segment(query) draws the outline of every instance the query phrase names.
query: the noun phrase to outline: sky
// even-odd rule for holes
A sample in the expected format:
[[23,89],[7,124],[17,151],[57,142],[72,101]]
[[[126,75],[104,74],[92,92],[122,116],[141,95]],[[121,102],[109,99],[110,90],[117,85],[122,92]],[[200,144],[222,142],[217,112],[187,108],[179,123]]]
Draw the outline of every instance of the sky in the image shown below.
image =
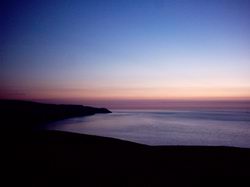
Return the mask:
[[67,103],[75,103],[101,105],[105,103],[114,103],[118,108],[128,101],[141,101],[146,102],[170,100],[250,100],[250,1],[244,0],[124,0],[54,1],[41,0],[25,1],[9,1],[1,1],[0,18],[0,98],[19,99]]

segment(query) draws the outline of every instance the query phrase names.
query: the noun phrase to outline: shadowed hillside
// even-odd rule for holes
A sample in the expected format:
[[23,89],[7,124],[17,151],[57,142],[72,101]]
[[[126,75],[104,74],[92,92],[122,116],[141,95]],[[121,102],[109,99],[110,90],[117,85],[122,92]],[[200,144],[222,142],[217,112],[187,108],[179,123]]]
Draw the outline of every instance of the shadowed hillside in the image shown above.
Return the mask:
[[[110,111],[104,108],[97,108],[79,105],[63,105],[49,104],[45,104],[34,102],[27,101],[11,100],[0,100],[0,113],[4,122],[5,122],[1,128],[5,128],[9,130],[29,130],[38,127],[38,125],[44,124],[52,121],[59,120],[71,117],[74,117],[91,115],[98,113],[111,113]],[[12,125],[6,125],[10,123]]]
[[122,186],[195,186],[223,186],[227,184],[239,186],[245,182],[249,185],[250,150],[246,149],[227,147],[175,146],[148,146],[110,138],[53,131],[43,131],[34,133],[18,141],[12,142],[10,155],[8,164],[11,169],[12,182],[20,181],[18,183],[27,186]]

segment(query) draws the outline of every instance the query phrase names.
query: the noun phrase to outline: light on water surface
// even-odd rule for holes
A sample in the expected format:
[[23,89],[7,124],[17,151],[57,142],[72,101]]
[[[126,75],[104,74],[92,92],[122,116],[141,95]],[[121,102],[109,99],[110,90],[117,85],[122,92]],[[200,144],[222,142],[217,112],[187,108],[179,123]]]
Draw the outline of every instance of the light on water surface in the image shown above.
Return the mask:
[[98,114],[93,116],[76,118],[69,119],[57,122],[49,125],[49,129],[54,129],[64,131],[75,132],[85,134],[96,135],[116,138],[149,145],[202,145],[223,146],[250,147],[250,115],[249,111],[234,110],[226,111],[217,111],[213,110],[207,111],[185,110],[186,111],[178,110],[174,111],[166,110],[116,110],[109,114]]

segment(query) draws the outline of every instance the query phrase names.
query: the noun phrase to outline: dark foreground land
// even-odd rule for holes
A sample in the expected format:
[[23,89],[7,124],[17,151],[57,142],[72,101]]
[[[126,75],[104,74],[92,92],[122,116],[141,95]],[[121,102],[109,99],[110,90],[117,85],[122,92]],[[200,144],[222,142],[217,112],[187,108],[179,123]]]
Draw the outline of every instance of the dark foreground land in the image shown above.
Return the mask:
[[7,182],[4,186],[65,186],[73,187],[78,186],[166,186],[249,186],[250,174],[250,149],[235,148],[229,147],[181,146],[148,146],[115,139],[102,137],[55,131],[32,130],[27,132],[21,131],[6,132],[4,143],[6,147],[4,150],[7,156],[3,161],[7,166],[5,171]]

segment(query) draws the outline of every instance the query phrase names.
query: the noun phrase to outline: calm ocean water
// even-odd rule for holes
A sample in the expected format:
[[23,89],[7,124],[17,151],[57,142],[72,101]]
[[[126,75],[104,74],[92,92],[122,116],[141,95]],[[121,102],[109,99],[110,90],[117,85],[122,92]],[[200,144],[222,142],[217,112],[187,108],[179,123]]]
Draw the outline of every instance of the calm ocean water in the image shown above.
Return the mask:
[[116,138],[151,145],[204,145],[225,146],[246,147],[250,148],[250,111],[242,110],[232,110],[228,111],[214,110],[201,111],[191,110],[129,110],[113,110],[111,114],[97,114],[93,116],[74,118],[69,119],[50,124],[48,128],[64,131],[75,132],[85,134],[97,135]]

